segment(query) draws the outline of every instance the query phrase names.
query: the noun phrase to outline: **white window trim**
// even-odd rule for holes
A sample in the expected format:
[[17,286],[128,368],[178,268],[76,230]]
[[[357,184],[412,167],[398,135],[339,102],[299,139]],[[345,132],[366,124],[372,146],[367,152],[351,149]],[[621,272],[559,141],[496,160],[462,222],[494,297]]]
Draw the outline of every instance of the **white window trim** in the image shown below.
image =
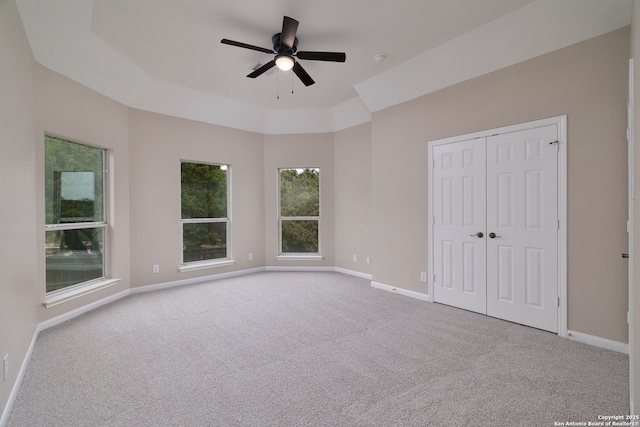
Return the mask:
[[229,258],[224,258],[220,259],[200,261],[196,261],[182,264],[178,270],[181,272],[186,272],[212,268],[222,267],[234,265],[237,262],[233,259]]
[[181,219],[181,234],[184,229],[182,225],[189,223],[226,223],[227,257],[208,260],[188,262],[184,263],[184,257],[178,270],[181,272],[185,272],[210,268],[227,266],[235,264],[235,260],[229,256],[231,253],[231,222],[229,218],[210,218],[202,219]]
[[62,230],[61,231],[77,229],[94,228],[106,228],[108,224],[105,220],[101,222],[93,222],[75,223],[53,224],[45,224],[46,231]]
[[[321,168],[317,166],[311,167],[288,167],[278,168],[277,179],[277,198],[278,236],[278,254],[276,257],[277,260],[290,261],[294,261],[323,260],[321,238],[321,222],[322,206],[321,199],[322,195],[321,174]],[[319,216],[297,216],[285,217],[281,216],[281,205],[280,174],[282,170],[289,170],[292,169],[317,169],[319,174],[319,179],[318,183],[319,189]],[[282,221],[310,220],[316,220],[318,223],[318,252],[312,253],[290,253],[282,251]]]
[[224,267],[234,265],[236,261],[232,258],[231,221],[231,165],[223,163],[210,163],[199,161],[181,160],[181,163],[190,163],[211,165],[218,166],[226,166],[227,176],[227,217],[221,218],[193,218],[181,219],[181,242],[184,242],[184,237],[183,235],[184,229],[183,225],[190,223],[194,224],[203,223],[226,223],[226,249],[227,257],[200,261],[184,262],[184,251],[181,251],[181,263],[177,270],[180,272],[186,272],[212,268]]
[[47,309],[72,300],[106,288],[115,285],[121,280],[120,278],[112,279],[105,277],[103,277],[98,279],[73,285],[54,291],[47,293],[45,299],[44,304]]
[[45,232],[57,230],[63,231],[68,230],[90,228],[103,228],[103,272],[105,276],[93,280],[72,285],[50,292],[46,292],[46,281],[45,284],[45,299],[43,303],[46,308],[52,307],[114,285],[122,279],[118,278],[113,279],[109,277],[110,271],[110,258],[109,217],[111,198],[109,186],[110,177],[109,164],[109,152],[106,148],[95,146],[90,144],[54,134],[49,133],[45,133],[45,138],[47,136],[72,143],[78,144],[101,150],[103,153],[103,162],[102,167],[104,172],[103,181],[103,221],[95,222],[78,223],[56,224],[45,224]]
[[[320,216],[306,216],[302,217],[279,217],[279,253],[276,258],[278,260],[321,260],[325,258],[321,255],[320,228]],[[282,251],[282,225],[283,221],[300,221],[302,220],[314,220],[318,222],[318,252],[310,253],[298,253],[292,252],[290,253]]]
[[[79,283],[46,293],[44,304],[46,308],[48,308],[110,286],[122,279],[111,279],[106,275],[105,276],[86,282]],[[56,224],[51,224],[45,225],[45,231],[63,231],[76,229],[95,228],[103,228],[103,271],[107,275],[108,259],[108,224],[105,222],[92,222],[90,223]]]
[[295,253],[286,253],[288,254],[283,254],[276,256],[276,259],[282,261],[320,261],[324,259],[323,255],[312,253],[313,254]]

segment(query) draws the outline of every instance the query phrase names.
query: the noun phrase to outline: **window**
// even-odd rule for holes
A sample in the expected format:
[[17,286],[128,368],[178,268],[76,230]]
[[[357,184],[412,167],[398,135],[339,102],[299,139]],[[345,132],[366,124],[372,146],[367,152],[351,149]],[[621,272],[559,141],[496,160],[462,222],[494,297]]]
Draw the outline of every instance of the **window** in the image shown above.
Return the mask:
[[279,219],[280,241],[280,254],[289,255],[316,255],[320,254],[319,234],[320,212],[320,201],[319,168],[307,168],[303,169],[279,169]]
[[45,135],[45,222],[46,292],[50,293],[76,285],[92,283],[105,278],[107,270],[105,255],[107,248],[107,222],[105,204],[105,150]]
[[181,216],[183,240],[183,255],[182,264],[220,264],[230,260],[229,242],[230,230],[229,210],[228,205],[229,171],[228,165],[205,164],[182,161],[181,166]]

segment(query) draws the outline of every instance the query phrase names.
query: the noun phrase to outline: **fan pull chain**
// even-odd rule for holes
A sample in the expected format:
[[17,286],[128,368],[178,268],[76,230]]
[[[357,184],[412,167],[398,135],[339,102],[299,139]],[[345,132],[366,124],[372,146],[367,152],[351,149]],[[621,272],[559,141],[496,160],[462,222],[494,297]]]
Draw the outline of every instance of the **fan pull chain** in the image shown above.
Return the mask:
[[294,81],[293,74],[295,73],[291,72],[291,93],[294,94]]
[[277,78],[277,97],[278,101],[280,99],[280,95],[279,90],[280,90],[279,86],[280,80],[280,73],[278,73]]

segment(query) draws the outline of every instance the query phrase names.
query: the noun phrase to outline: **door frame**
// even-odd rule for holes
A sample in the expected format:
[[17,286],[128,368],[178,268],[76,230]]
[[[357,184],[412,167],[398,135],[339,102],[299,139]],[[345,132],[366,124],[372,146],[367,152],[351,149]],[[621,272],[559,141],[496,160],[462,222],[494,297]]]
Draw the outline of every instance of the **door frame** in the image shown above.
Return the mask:
[[514,132],[552,125],[557,125],[558,133],[558,240],[558,275],[557,279],[559,300],[558,309],[558,336],[567,337],[567,116],[564,115],[523,123],[462,135],[436,140],[428,141],[428,177],[429,181],[428,192],[428,262],[429,302],[434,302],[434,261],[433,256],[434,252],[433,231],[435,219],[433,208],[433,176],[434,158],[432,154],[434,146],[459,142],[472,139],[489,137],[494,135]]

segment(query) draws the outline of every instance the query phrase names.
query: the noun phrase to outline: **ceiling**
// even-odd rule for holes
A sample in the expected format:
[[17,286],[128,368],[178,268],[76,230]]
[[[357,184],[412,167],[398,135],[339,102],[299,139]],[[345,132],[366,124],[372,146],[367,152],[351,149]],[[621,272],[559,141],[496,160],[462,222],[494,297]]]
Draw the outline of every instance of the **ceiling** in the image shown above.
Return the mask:
[[[263,0],[259,2],[218,0],[59,0],[48,2],[38,0],[16,0],[36,61],[127,106],[263,133],[330,132],[370,120],[371,112],[630,24],[631,0]],[[246,77],[256,64],[271,61],[271,55],[221,44],[223,37],[271,49],[271,35],[280,32],[284,14],[299,20],[298,50],[346,52],[346,63],[299,61],[317,83],[306,88],[291,71],[276,70],[252,80]],[[376,62],[374,56],[382,52],[387,56],[385,62]]]

